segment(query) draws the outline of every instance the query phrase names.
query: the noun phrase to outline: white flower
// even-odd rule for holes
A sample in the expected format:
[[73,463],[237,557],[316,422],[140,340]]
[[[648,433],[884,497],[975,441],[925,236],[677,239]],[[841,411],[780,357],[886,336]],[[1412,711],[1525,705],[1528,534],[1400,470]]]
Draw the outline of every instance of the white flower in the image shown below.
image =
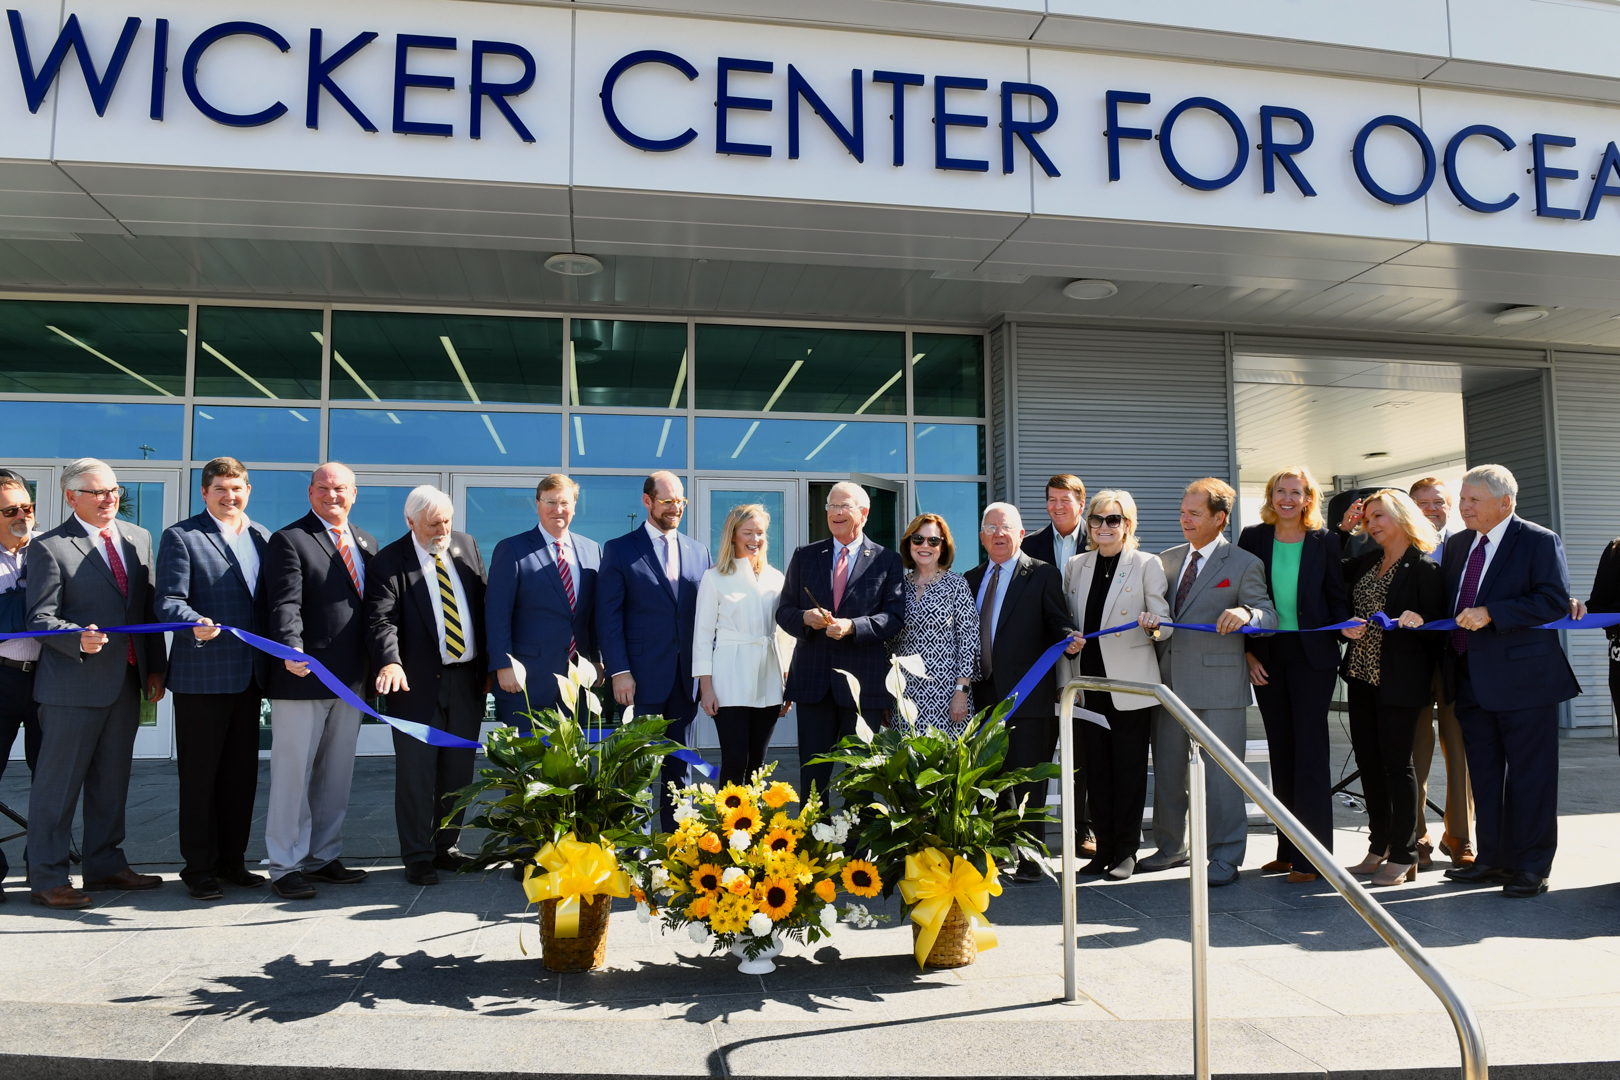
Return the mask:
[[668,888],[670,877],[666,868],[661,865],[655,865],[652,871],[651,878],[651,884],[653,889],[661,891]]
[[890,669],[884,681],[885,688],[891,696],[898,698],[905,692],[906,678],[897,661],[891,661]]
[[917,704],[909,698],[904,696],[897,696],[897,708],[903,719],[909,724],[915,725],[920,714]]
[[839,674],[843,675],[846,679],[854,702],[858,705],[861,699],[861,688],[859,680],[851,673],[843,669],[833,669]]
[[768,937],[772,932],[774,925],[770,917],[763,912],[757,912],[748,919],[747,927],[749,931],[757,937]]
[[740,829],[733,830],[729,838],[729,845],[733,850],[741,852],[747,850],[751,841],[751,836],[746,830]]
[[929,678],[924,661],[918,653],[904,656],[897,656],[894,661],[906,671],[918,677]]
[[708,943],[710,935],[707,926],[701,922],[694,922],[688,925],[688,931],[690,939],[700,945],[704,945]]
[[737,867],[728,867],[723,871],[721,881],[723,886],[729,886],[731,882],[745,876],[745,871]]
[[811,833],[815,840],[824,843],[829,843],[834,841],[835,833],[833,827],[826,823],[819,822],[811,826]]
[[559,688],[559,703],[563,705],[572,716],[575,711],[577,703],[578,683],[562,674],[554,674]]
[[526,667],[511,654],[506,654],[514,676],[521,689],[526,690],[526,677],[527,679]]
[[589,713],[596,715],[602,715],[602,708],[600,700],[594,692],[588,689],[584,689],[583,693]]
[[877,926],[879,920],[870,914],[866,906],[859,904],[850,904],[845,909],[844,921],[849,924],[858,928],[871,928]]
[[683,798],[676,805],[673,812],[674,820],[679,824],[685,824],[698,818],[699,814],[690,798]]
[[[863,742],[868,744],[872,743],[874,737],[874,733],[863,717],[858,712],[855,727],[855,732],[858,738]],[[854,681],[852,676],[851,681]]]
[[578,656],[571,666],[571,673],[577,675],[578,683],[584,686],[589,686],[595,683],[598,676],[594,665],[582,656]]
[[638,902],[636,908],[636,914],[639,921],[644,924],[651,922],[651,912],[649,906],[643,902]]
[[836,906],[829,904],[822,908],[819,914],[820,921],[824,929],[830,932],[834,927],[838,920]]

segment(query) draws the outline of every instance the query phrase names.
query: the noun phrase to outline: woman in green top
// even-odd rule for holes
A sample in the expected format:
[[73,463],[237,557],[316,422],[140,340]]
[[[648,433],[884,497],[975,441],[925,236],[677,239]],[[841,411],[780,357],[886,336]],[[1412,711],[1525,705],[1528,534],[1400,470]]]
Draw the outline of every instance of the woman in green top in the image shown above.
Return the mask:
[[[1266,729],[1273,791],[1283,803],[1328,850],[1332,851],[1332,802],[1327,719],[1340,659],[1338,634],[1301,632],[1349,618],[1349,599],[1342,575],[1340,541],[1334,532],[1323,527],[1321,491],[1308,469],[1298,466],[1281,469],[1267,481],[1261,515],[1263,523],[1243,529],[1238,545],[1262,560],[1282,632],[1272,637],[1247,637],[1249,674]],[[1318,873],[1279,831],[1277,857],[1262,870],[1289,873],[1289,881],[1314,881]]]

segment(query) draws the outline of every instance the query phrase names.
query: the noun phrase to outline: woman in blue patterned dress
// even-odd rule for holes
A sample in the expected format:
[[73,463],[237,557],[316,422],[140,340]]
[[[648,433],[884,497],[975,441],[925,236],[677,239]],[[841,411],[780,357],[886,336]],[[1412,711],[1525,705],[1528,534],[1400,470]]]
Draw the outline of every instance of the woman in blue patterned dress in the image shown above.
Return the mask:
[[980,641],[978,613],[965,578],[949,570],[955,551],[948,525],[940,515],[928,513],[917,516],[908,526],[900,544],[900,553],[907,572],[906,605],[903,632],[888,643],[891,656],[920,655],[929,678],[907,675],[905,695],[919,707],[914,726],[896,714],[895,721],[906,734],[918,734],[932,727],[958,739],[974,711],[970,685],[977,676]]

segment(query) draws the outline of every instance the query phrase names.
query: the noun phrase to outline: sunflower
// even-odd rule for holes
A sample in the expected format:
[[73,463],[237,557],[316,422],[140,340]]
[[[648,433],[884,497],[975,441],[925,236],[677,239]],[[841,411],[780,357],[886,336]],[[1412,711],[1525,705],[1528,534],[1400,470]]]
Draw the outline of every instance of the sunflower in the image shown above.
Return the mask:
[[751,896],[728,896],[721,897],[710,917],[710,927],[715,934],[735,934],[745,929],[748,921],[757,908]]
[[794,854],[799,839],[793,831],[785,828],[773,828],[765,837],[764,846],[772,855],[782,856]]
[[791,785],[782,781],[777,781],[771,783],[762,796],[763,801],[772,809],[779,809],[790,802],[799,802],[798,795]]
[[714,806],[723,815],[734,810],[747,806],[751,807],[753,803],[752,795],[747,788],[734,784],[728,784],[721,788],[715,797]]
[[859,897],[874,897],[881,891],[882,885],[876,866],[864,860],[856,859],[848,862],[842,870],[842,880],[845,890]]
[[738,830],[742,830],[751,836],[759,830],[763,824],[757,811],[751,803],[726,812],[724,820],[724,831],[728,834]]
[[834,900],[836,893],[836,885],[832,879],[823,879],[815,884],[814,890],[817,896],[825,902],[830,903]]
[[690,876],[690,882],[695,891],[713,896],[721,887],[721,879],[722,871],[721,867],[706,863],[699,866],[697,870]]
[[791,913],[797,902],[797,888],[791,880],[782,878],[768,878],[760,884],[757,896],[759,904],[759,910],[775,921],[782,919]]

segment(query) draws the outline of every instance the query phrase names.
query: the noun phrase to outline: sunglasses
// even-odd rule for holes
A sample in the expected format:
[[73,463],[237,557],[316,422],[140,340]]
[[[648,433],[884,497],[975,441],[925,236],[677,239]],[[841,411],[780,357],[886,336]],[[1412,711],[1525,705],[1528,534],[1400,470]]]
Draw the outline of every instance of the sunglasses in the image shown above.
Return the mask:
[[1122,527],[1126,519],[1120,514],[1103,515],[1089,515],[1087,519],[1088,526],[1092,528],[1105,527],[1117,529]]
[[34,515],[35,507],[33,503],[26,503],[4,508],[0,508],[0,515],[7,519],[15,518],[19,513],[30,517]]
[[930,536],[912,535],[909,539],[912,546],[921,546],[925,545],[931,548],[938,548],[942,546],[943,542],[943,538],[938,536]]

